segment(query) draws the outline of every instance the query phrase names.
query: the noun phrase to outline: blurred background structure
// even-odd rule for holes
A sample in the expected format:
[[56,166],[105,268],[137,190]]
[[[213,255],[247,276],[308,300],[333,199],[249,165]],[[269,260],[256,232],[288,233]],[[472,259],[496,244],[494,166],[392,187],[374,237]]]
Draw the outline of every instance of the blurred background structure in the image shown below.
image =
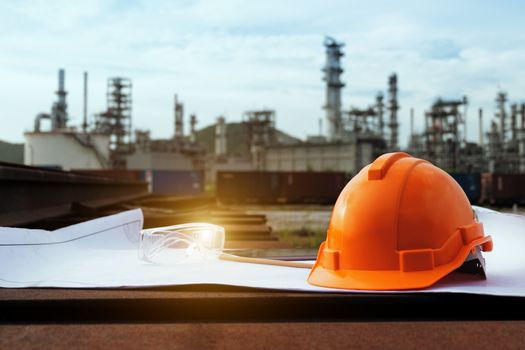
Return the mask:
[[[49,113],[37,113],[33,130],[25,133],[23,162],[27,165],[42,168],[80,172],[147,182],[151,193],[166,195],[191,196],[214,192],[221,203],[278,204],[287,203],[332,204],[345,183],[362,168],[382,153],[401,150],[428,160],[449,172],[463,188],[472,203],[519,205],[525,201],[525,193],[521,184],[525,181],[525,103],[510,102],[506,91],[496,92],[495,107],[489,130],[483,130],[483,118],[490,115],[481,109],[474,111],[478,118],[469,118],[469,100],[467,96],[456,98],[437,98],[420,117],[425,128],[417,133],[414,126],[418,117],[413,108],[401,108],[399,76],[395,72],[386,77],[386,89],[379,88],[367,106],[348,105],[344,99],[344,69],[341,59],[344,55],[344,43],[327,36],[323,43],[325,55],[321,78],[325,87],[324,118],[319,119],[319,133],[300,140],[277,128],[278,111],[269,108],[245,110],[241,122],[228,122],[225,116],[218,114],[215,124],[199,129],[195,113],[186,119],[182,94],[173,94],[173,121],[165,124],[174,126],[172,137],[164,139],[153,139],[149,130],[133,129],[132,79],[121,77],[108,78],[106,90],[106,110],[88,115],[88,72],[83,74],[83,116],[81,125],[75,126],[69,124],[65,70],[59,69],[57,97]],[[467,141],[468,126],[479,129],[479,142]],[[400,113],[410,112],[410,125],[403,125],[398,121]],[[407,143],[400,141],[400,130],[408,127],[410,131]]]

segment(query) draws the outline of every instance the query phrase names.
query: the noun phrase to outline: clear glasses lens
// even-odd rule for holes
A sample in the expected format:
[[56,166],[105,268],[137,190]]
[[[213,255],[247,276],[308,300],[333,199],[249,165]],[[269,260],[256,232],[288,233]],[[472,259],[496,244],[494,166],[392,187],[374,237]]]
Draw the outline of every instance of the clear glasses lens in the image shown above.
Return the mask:
[[205,260],[216,259],[223,250],[225,237],[224,230],[221,226],[203,223],[194,223],[142,230],[139,248],[139,258],[148,262],[162,264],[176,264],[201,261]]

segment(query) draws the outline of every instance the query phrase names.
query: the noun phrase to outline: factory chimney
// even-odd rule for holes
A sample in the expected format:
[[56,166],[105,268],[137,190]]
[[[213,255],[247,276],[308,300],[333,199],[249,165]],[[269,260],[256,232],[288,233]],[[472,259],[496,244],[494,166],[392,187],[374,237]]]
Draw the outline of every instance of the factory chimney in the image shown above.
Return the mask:
[[414,132],[414,109],[413,106],[410,110],[410,139],[413,139],[415,135]]
[[521,173],[525,173],[525,103],[522,103],[520,112],[521,116],[521,120],[518,137],[518,150],[519,166],[519,170]]
[[343,130],[341,110],[341,90],[344,85],[339,78],[343,72],[340,62],[340,58],[344,55],[342,51],[343,43],[339,43],[330,37],[326,37],[324,43],[326,50],[326,63],[323,69],[324,75],[323,79],[326,83],[326,102],[323,108],[326,110],[327,128],[327,136],[330,141],[337,141],[342,140],[343,134]]
[[505,143],[506,137],[506,111],[505,106],[506,108],[507,95],[505,92],[501,91],[497,94],[496,102],[498,111],[497,110],[496,117],[500,118],[500,124],[499,128],[500,136],[502,144]]
[[224,117],[221,116],[217,118],[215,137],[215,155],[218,157],[222,157],[226,156],[227,150],[227,126]]
[[175,124],[175,128],[174,139],[178,141],[182,141],[183,137],[183,104],[178,102],[178,97],[176,93],[174,96],[174,110]]
[[197,118],[195,114],[192,114],[190,117],[190,141],[191,143],[195,143],[196,141],[196,130]]
[[[463,140],[463,144],[465,145],[467,144],[468,126],[468,117],[467,113],[468,99],[466,95],[464,96],[463,97],[464,111],[463,115],[464,119],[464,124],[463,122],[464,127]],[[459,158],[459,146],[456,150],[456,152],[458,155]]]
[[[59,83],[58,92],[63,92],[65,89],[65,70],[63,69],[59,69]],[[61,96],[60,94],[59,97]]]
[[40,124],[42,119],[47,119],[51,121],[51,131],[55,131],[65,129],[67,126],[68,115],[67,114],[67,108],[66,97],[67,93],[65,90],[65,73],[64,69],[59,69],[58,76],[58,89],[56,92],[58,100],[52,104],[51,113],[40,113],[36,116],[35,121],[34,132],[41,132]]
[[511,128],[510,126],[511,134],[511,138],[512,142],[516,142],[518,137],[517,132],[518,127],[517,124],[518,112],[518,108],[517,104],[512,104],[511,107]]
[[481,148],[483,149],[484,144],[483,125],[483,109],[481,108],[479,108],[479,143]]
[[88,85],[88,73],[84,71],[83,80],[83,119],[82,128],[84,133],[88,132],[87,131],[88,126],[87,115],[87,111],[88,91],[87,93]]
[[525,103],[524,103],[522,104],[521,105],[521,130],[525,132]]
[[67,118],[68,120],[67,112],[67,108],[66,97],[67,93],[65,90],[65,69],[59,69],[58,80],[58,89],[56,93],[58,97],[58,101],[54,103],[52,107],[51,118],[52,130],[56,130],[65,129],[67,126]]
[[389,78],[388,85],[389,83],[388,94],[388,108],[390,117],[389,124],[390,132],[389,147],[391,151],[398,150],[398,129],[399,125],[397,119],[397,114],[399,107],[397,96],[398,92],[397,82],[397,76],[394,72]]
[[384,136],[384,101],[383,103],[384,97],[382,92],[378,92],[376,96],[376,103],[377,113],[379,124],[379,133],[381,138],[385,137]]

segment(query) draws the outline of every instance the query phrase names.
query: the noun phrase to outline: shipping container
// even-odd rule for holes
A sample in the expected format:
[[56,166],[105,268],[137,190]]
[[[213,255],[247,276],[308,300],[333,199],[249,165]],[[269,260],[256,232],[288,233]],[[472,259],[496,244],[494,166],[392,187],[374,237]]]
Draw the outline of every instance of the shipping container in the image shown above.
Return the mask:
[[344,173],[328,172],[289,172],[281,174],[281,178],[280,191],[277,200],[282,203],[309,203],[332,204],[334,203],[347,182]]
[[188,171],[166,170],[117,170],[107,169],[101,170],[83,169],[81,170],[74,170],[75,173],[87,174],[133,181],[143,181],[149,183],[149,189],[151,193],[164,195],[187,196],[199,195],[203,193],[204,189],[204,175],[203,171]]
[[496,205],[506,205],[521,204],[525,203],[525,174],[513,174],[491,173],[484,173],[482,176],[482,194],[481,201],[483,204]]
[[148,182],[150,185],[150,191],[155,194],[178,196],[190,196],[199,195],[204,192],[204,175],[203,171],[185,171],[163,170],[145,170],[140,173],[141,180]]
[[340,172],[292,172],[227,171],[217,173],[217,197],[221,203],[242,203],[247,204],[251,203],[272,204],[284,203],[295,204],[313,203],[320,204],[333,204],[347,181],[344,173]]
[[278,173],[249,171],[248,172],[232,171],[223,172],[219,171],[217,175],[216,191],[219,201],[226,204],[235,203],[272,203],[276,202],[276,194],[278,193],[279,181],[279,177]]
[[464,191],[468,198],[471,204],[475,204],[479,203],[481,195],[481,173],[449,173],[458,183]]
[[141,171],[131,170],[125,170],[103,169],[75,169],[74,172],[77,173],[93,175],[120,179],[124,180],[137,181],[142,181],[141,175]]

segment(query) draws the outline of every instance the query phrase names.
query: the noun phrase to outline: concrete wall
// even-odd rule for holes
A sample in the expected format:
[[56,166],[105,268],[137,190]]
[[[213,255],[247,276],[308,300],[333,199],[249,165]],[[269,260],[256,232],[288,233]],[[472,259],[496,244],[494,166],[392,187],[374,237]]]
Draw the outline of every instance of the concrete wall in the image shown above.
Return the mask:
[[364,167],[374,161],[377,155],[375,154],[376,150],[373,144],[369,142],[358,142],[358,144],[355,148],[355,171],[352,171],[354,174],[361,170]]
[[90,135],[89,140],[85,134],[72,132],[44,132],[40,133],[32,132],[23,134],[25,138],[24,153],[24,164],[34,166],[52,166],[60,167],[64,170],[77,169],[102,169],[107,168],[106,163],[109,157],[109,137],[105,135]]
[[250,159],[240,157],[217,158],[213,156],[209,156],[206,160],[205,171],[205,180],[207,185],[215,184],[216,179],[218,171],[250,171],[255,170]]
[[356,148],[354,144],[350,143],[343,144],[333,143],[325,144],[308,144],[288,146],[272,147],[266,149],[266,170],[273,171],[340,171],[356,173]]
[[157,152],[143,151],[139,149],[134,154],[127,156],[127,168],[133,170],[142,170],[146,169],[161,170],[195,170],[193,159],[191,156],[180,153]]

